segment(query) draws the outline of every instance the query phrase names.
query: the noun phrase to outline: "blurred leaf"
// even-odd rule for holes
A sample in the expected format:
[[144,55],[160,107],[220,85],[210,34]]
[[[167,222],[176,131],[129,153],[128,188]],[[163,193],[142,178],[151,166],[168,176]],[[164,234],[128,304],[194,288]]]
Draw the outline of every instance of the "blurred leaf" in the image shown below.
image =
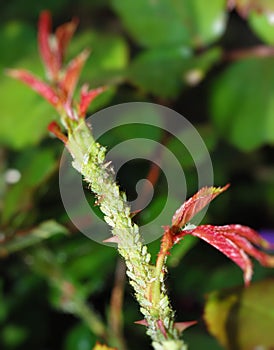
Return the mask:
[[272,16],[262,13],[252,12],[249,17],[248,20],[249,23],[254,32],[258,35],[258,37],[266,43],[272,45],[274,44],[274,14],[272,14]]
[[273,143],[274,139],[274,112],[273,108],[274,102],[274,62],[272,58],[251,58],[234,63],[229,67],[217,79],[211,91],[211,108],[213,121],[223,136],[239,149],[247,151],[254,149],[268,143]]
[[44,136],[48,134],[47,127],[48,123],[53,119],[56,114],[51,106],[49,105],[27,87],[18,81],[15,81],[8,77],[3,77],[0,79],[1,109],[1,114],[0,143],[14,149],[21,149],[28,146],[37,144]]
[[96,341],[96,339],[95,335],[91,333],[90,329],[86,326],[82,324],[78,324],[72,328],[65,339],[64,350],[90,350],[94,345]]
[[124,69],[127,65],[128,59],[128,48],[122,37],[107,33],[101,33],[94,31],[85,31],[80,33],[73,39],[69,48],[69,56],[74,56],[76,55],[85,48],[91,49],[91,53],[90,57],[86,63],[80,78],[82,83],[88,83],[90,87],[95,88],[101,86],[105,86],[107,87],[106,91],[97,97],[92,103],[89,108],[90,112],[100,109],[108,103],[115,93],[115,86],[123,81],[125,77]]
[[171,1],[166,0],[150,1],[143,0],[135,1],[112,0],[111,2],[115,11],[118,13],[127,29],[137,42],[144,46],[151,47],[164,47],[178,45],[185,45],[194,47],[201,46],[208,44],[217,39],[223,33],[225,25],[225,9],[226,5],[224,0],[214,0],[210,2],[210,6],[205,2],[199,0]]
[[193,350],[198,349],[223,350],[223,349],[213,337],[208,334],[203,330],[199,330],[198,325],[194,327],[192,327],[185,332],[184,331],[183,337],[190,350],[193,349]]
[[94,346],[93,350],[116,350],[118,349],[108,347],[108,346],[97,343],[96,342],[95,348]]
[[23,163],[21,168],[22,174],[21,179],[9,189],[4,199],[4,206],[1,217],[2,221],[2,224],[6,224],[10,220],[20,211],[20,215],[25,215],[35,203],[33,199],[34,192],[38,185],[47,179],[54,170],[56,166],[56,160],[53,151],[49,149],[42,150],[36,151],[25,152],[21,159]]
[[215,336],[226,349],[233,350],[247,350],[261,348],[268,350],[272,349],[274,342],[273,326],[274,320],[274,279],[270,279],[252,284],[249,288],[236,288],[218,292],[214,292],[209,294],[205,309],[205,319],[210,332]]
[[219,60],[221,51],[217,48],[211,49],[202,54],[196,56],[192,56],[191,51],[184,47],[173,47],[175,48],[161,49],[155,49],[149,50],[140,54],[134,59],[129,68],[129,78],[132,83],[135,84],[146,92],[152,93],[159,97],[168,98],[175,98],[179,93],[184,85],[196,85],[204,78],[208,70]]
[[[28,145],[33,145],[38,143],[47,133],[47,125],[56,113],[52,111],[54,109],[45,102],[28,88],[24,85],[6,76],[0,76],[1,111],[0,143],[15,149],[20,149]],[[12,65],[19,67],[29,68],[37,74],[44,74],[40,61],[36,47],[36,35],[34,30],[25,24],[10,22],[5,25],[0,32],[0,46],[2,54],[0,60],[0,68],[11,68]]]
[[[12,21],[5,24],[1,26],[0,31],[0,49],[1,53],[0,60],[0,67],[3,69],[9,67],[15,62],[19,60],[23,57],[27,55],[31,51],[35,52],[36,44],[36,34],[34,28],[26,24]],[[17,56],[19,52],[19,57]]]
[[21,326],[9,324],[5,326],[2,330],[0,334],[2,339],[3,344],[5,345],[5,349],[14,349],[24,342],[24,341],[28,336],[28,330],[24,328]]
[[106,33],[102,33],[90,30],[79,33],[72,41],[69,48],[69,56],[75,56],[85,48],[91,49],[91,54],[83,70],[82,77],[82,81],[89,83],[91,87],[97,87],[100,85],[112,85],[123,80],[123,70],[126,66],[128,61],[128,48],[123,38],[117,35]]
[[176,47],[178,48],[160,49],[153,49],[140,54],[132,63],[129,69],[129,78],[132,83],[135,84],[146,92],[152,93],[163,98],[171,98],[177,96],[183,84],[183,80],[182,77],[184,68],[190,58],[191,54],[189,50],[183,47]]
[[185,82],[190,86],[194,86],[196,85],[205,78],[208,72],[212,67],[215,64],[220,60],[222,53],[220,47],[213,47],[202,53],[194,56],[185,64],[187,64],[184,68],[184,75],[183,77]]
[[53,220],[49,220],[42,223],[28,232],[21,235],[16,236],[12,239],[0,245],[0,256],[4,256],[8,254],[13,253],[19,250],[21,250],[36,244],[43,240],[47,239],[58,234],[67,234],[67,229],[59,224]]

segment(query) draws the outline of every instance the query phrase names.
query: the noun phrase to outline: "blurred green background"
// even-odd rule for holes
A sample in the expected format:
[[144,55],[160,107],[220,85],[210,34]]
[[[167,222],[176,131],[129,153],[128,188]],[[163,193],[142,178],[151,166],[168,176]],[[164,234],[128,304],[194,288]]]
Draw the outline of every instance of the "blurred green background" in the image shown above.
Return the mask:
[[[209,149],[214,168],[215,186],[231,183],[229,191],[212,203],[204,221],[212,224],[241,223],[259,230],[268,229],[274,231],[274,91],[274,4],[270,1],[235,1],[236,7],[229,9],[225,0],[149,0],[127,1],[120,0],[38,1],[30,0],[26,2],[11,0],[1,4],[0,57],[0,98],[1,104],[0,127],[0,202],[1,215],[0,240],[1,269],[0,286],[0,349],[79,350],[91,349],[97,339],[122,349],[149,348],[149,340],[145,335],[145,328],[132,324],[141,317],[131,289],[123,279],[124,269],[114,249],[97,244],[78,232],[68,219],[61,202],[58,186],[58,165],[63,146],[47,134],[47,123],[57,118],[56,112],[28,88],[4,75],[4,69],[19,67],[30,69],[42,77],[44,73],[38,54],[36,38],[38,17],[41,10],[50,9],[53,15],[54,27],[76,16],[81,21],[68,53],[68,59],[86,47],[92,48],[92,53],[84,69],[81,79],[92,87],[106,85],[110,87],[91,107],[89,113],[119,103],[135,101],[146,101],[165,105],[182,114],[197,128]],[[174,248],[169,261],[170,268],[167,285],[179,321],[198,319],[198,325],[186,331],[185,338],[191,349],[221,349],[220,345],[207,331],[202,316],[206,293],[243,284],[241,271],[217,251],[203,243],[190,238]],[[137,164],[140,176],[146,176],[150,167],[146,162],[127,166],[120,174],[121,185],[133,198]],[[143,213],[146,218],[152,217],[159,207],[165,194],[163,175],[158,180],[154,204]],[[195,169],[191,161],[186,164],[181,160],[185,172],[189,196],[197,189]],[[262,268],[256,264],[254,281],[274,276],[273,270]],[[113,135],[107,135],[102,142],[109,147],[125,137],[119,130]],[[114,286],[125,293],[121,314],[113,296]],[[170,148],[180,160],[180,144],[170,143]],[[159,241],[150,244],[150,251],[156,256],[159,245]],[[262,289],[255,296],[251,303],[260,301]],[[134,130],[128,130],[126,138],[135,137]],[[124,323],[123,335],[118,325]],[[244,344],[236,349],[250,349]]]

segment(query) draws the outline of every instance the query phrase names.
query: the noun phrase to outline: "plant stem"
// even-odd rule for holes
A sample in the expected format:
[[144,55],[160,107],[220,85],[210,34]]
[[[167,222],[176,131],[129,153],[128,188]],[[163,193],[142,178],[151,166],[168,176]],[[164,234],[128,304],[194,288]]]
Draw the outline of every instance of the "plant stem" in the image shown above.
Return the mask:
[[83,119],[76,121],[69,121],[68,130],[68,141],[67,146],[72,156],[73,160],[72,164],[75,169],[83,175],[84,179],[96,196],[101,210],[103,212],[105,221],[111,226],[112,234],[117,240],[119,252],[125,261],[127,269],[127,274],[134,289],[136,298],[140,306],[140,310],[147,322],[147,332],[152,339],[152,345],[157,350],[163,350],[167,349],[178,350],[186,349],[183,341],[179,339],[179,333],[174,327],[174,313],[171,308],[162,277],[162,273],[164,261],[155,266],[150,264],[150,255],[147,251],[147,247],[143,245],[138,226],[132,222],[130,208],[127,203],[126,195],[119,190],[114,178],[114,172],[110,164],[105,162],[105,148],[96,143],[92,136],[91,131]]
[[35,245],[40,242],[53,236],[60,233],[65,234],[67,233],[67,229],[53,220],[49,220],[43,222],[38,226],[26,231],[16,232],[16,235],[12,239],[1,242],[0,249],[0,258]]
[[119,256],[116,267],[114,287],[113,287],[111,296],[110,305],[110,313],[109,318],[110,332],[113,336],[115,342],[114,346],[117,346],[119,350],[126,350],[127,348],[125,340],[123,334],[123,325],[122,312],[124,292],[126,269],[125,265],[122,259]]
[[70,313],[78,317],[86,323],[93,334],[105,341],[108,339],[108,330],[100,318],[90,305],[87,304],[81,293],[79,293],[77,286],[74,285],[73,282],[66,278],[61,266],[58,263],[53,255],[48,249],[40,247],[38,250],[37,248],[30,254],[25,254],[24,259],[28,266],[48,280],[52,287],[59,291],[60,295],[58,306],[62,311]]

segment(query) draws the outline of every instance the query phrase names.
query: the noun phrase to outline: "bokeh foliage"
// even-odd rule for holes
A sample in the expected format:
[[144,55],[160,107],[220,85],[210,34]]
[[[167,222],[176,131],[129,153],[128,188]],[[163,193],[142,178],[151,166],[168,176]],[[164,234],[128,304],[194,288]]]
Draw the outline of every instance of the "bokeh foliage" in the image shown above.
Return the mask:
[[[91,107],[90,113],[107,106],[130,101],[147,101],[163,104],[181,113],[199,130],[209,149],[213,162],[216,185],[232,184],[231,190],[211,206],[205,221],[217,224],[237,222],[259,229],[274,229],[274,73],[274,31],[272,1],[266,1],[235,1],[237,8],[230,12],[225,1],[182,0],[126,1],[119,0],[41,1],[26,1],[12,0],[1,5],[0,66],[2,73],[5,68],[25,67],[42,76],[43,69],[38,56],[36,40],[36,23],[40,11],[45,8],[52,10],[55,26],[77,15],[80,20],[80,26],[68,54],[69,58],[87,46],[93,50],[82,75],[82,82],[88,81],[91,87],[108,84],[109,88]],[[0,317],[0,349],[91,349],[97,339],[118,344],[120,338],[112,339],[109,301],[113,286],[117,254],[114,249],[100,245],[79,234],[67,218],[60,199],[58,184],[58,167],[62,146],[48,135],[47,124],[56,118],[55,111],[26,87],[2,74],[0,78],[1,113],[0,126],[0,175],[1,240]],[[179,320],[199,319],[199,324],[186,332],[185,336],[192,349],[206,348],[216,350],[222,347],[206,332],[202,317],[205,293],[242,284],[241,271],[212,248],[191,238],[174,248],[170,261],[170,272],[168,286]],[[140,317],[130,289],[126,284],[123,312],[126,340],[131,350],[149,346],[142,327],[132,325]],[[136,181],[136,164],[120,173],[121,184],[133,198]],[[182,159],[190,196],[196,189],[196,175],[192,163],[185,157],[186,163]],[[165,193],[160,187],[165,183],[160,176],[155,201],[143,215],[148,218],[158,211]],[[106,135],[103,142],[110,147],[126,136],[117,129],[113,135]],[[255,279],[260,280],[273,275],[273,271],[255,265]],[[17,169],[22,176],[15,185],[7,182],[10,169]],[[180,160],[179,147],[174,140],[166,143]],[[251,304],[259,303],[265,287],[257,289]],[[138,164],[138,173],[144,177],[148,171],[147,164]],[[158,240],[150,245],[151,252],[156,254],[159,244]],[[134,137],[136,130],[128,129],[126,138]],[[242,341],[239,349],[249,349]],[[261,322],[255,312],[254,321]]]

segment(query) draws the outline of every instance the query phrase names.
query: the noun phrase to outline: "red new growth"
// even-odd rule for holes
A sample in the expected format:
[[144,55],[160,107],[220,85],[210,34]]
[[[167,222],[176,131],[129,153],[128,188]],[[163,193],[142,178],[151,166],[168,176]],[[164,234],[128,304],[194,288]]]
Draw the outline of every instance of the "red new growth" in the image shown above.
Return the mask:
[[201,189],[192,197],[183,204],[175,213],[172,219],[172,225],[175,227],[181,228],[188,222],[200,211],[205,207],[217,196],[226,190],[229,186],[228,183],[225,187],[220,188],[220,187],[216,188],[212,187],[205,187]]
[[40,54],[45,67],[49,83],[44,82],[31,73],[24,70],[8,70],[7,73],[11,76],[22,81],[43,97],[56,108],[59,113],[66,116],[65,118],[72,119],[84,118],[90,104],[95,97],[104,91],[104,87],[88,91],[87,86],[83,86],[81,91],[80,102],[73,101],[73,95],[83,67],[89,55],[89,51],[85,50],[72,60],[65,67],[64,62],[64,57],[66,49],[76,29],[78,21],[75,19],[58,27],[53,35],[52,31],[52,23],[51,14],[47,11],[43,11],[40,16],[38,26],[38,41]]
[[62,133],[60,126],[54,121],[52,122],[48,125],[48,130],[58,138],[66,144],[68,140],[66,136]]
[[165,232],[162,240],[161,249],[159,256],[166,255],[174,244],[178,243],[186,235],[191,235],[199,237],[219,250],[238,265],[243,271],[245,284],[249,285],[252,275],[252,263],[249,256],[253,257],[263,265],[269,267],[274,267],[274,257],[267,254],[258,248],[264,248],[268,249],[272,246],[260,236],[257,232],[250,228],[245,226],[232,224],[232,225],[217,226],[207,225],[202,225],[192,228],[185,226],[189,221],[194,216],[208,204],[218,195],[227,189],[228,185],[222,188],[206,187],[201,189],[192,197],[185,202],[174,214],[171,227],[165,227]]
[[55,35],[51,35],[52,27],[52,20],[51,15],[49,11],[43,11],[39,17],[38,28],[38,41],[40,54],[46,70],[49,80],[54,82],[59,80],[59,75],[61,70],[66,49],[76,29],[78,22],[79,21],[75,19],[62,25],[56,29]]
[[31,73],[27,71],[22,69],[20,70],[12,69],[14,70],[8,70],[6,71],[8,75],[19,80],[23,82],[33,89],[36,92],[46,99],[47,101],[55,107],[57,107],[60,101],[58,96],[54,89],[49,86],[49,85],[38,78]]

